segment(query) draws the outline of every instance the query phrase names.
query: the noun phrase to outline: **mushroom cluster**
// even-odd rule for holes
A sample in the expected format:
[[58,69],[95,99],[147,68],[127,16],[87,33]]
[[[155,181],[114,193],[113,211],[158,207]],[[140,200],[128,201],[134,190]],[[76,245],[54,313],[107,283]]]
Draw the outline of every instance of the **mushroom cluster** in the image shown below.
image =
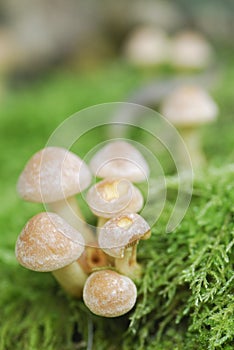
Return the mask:
[[171,36],[161,28],[150,25],[139,25],[131,31],[126,40],[123,50],[123,54],[127,62],[135,66],[144,67],[153,67],[166,63],[177,69],[188,70],[202,70],[208,67],[214,60],[214,52],[212,47],[208,40],[200,33],[196,31],[187,29],[182,30]]
[[[82,297],[87,307],[95,314],[106,317],[117,317],[130,311],[136,302],[137,292],[134,280],[140,278],[142,271],[141,267],[137,260],[137,245],[139,241],[150,237],[150,228],[147,222],[138,213],[143,207],[144,200],[140,191],[133,183],[145,181],[149,175],[149,168],[146,161],[140,152],[128,142],[116,140],[108,143],[95,154],[91,160],[89,166],[75,154],[63,148],[57,147],[47,147],[38,152],[29,160],[19,178],[17,188],[19,195],[27,201],[44,203],[48,211],[39,213],[29,220],[18,237],[15,251],[18,262],[23,266],[33,271],[46,272],[51,272],[56,279],[66,292],[75,297]],[[87,188],[86,201],[91,211],[97,218],[97,226],[96,230],[87,224],[77,202],[76,195]],[[90,187],[93,175],[101,180]]]

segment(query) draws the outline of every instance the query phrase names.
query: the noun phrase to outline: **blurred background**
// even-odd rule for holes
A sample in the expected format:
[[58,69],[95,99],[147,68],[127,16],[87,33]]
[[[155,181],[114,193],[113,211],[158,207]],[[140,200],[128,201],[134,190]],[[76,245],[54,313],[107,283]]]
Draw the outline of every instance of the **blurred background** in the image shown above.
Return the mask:
[[[190,0],[138,0],[134,1],[126,0],[113,1],[107,0],[96,1],[92,0],[1,0],[0,5],[0,136],[1,158],[0,167],[2,182],[2,196],[16,201],[15,184],[23,166],[32,154],[43,147],[56,127],[65,119],[83,108],[102,103],[118,101],[131,101],[151,107],[160,112],[160,102],[173,88],[188,81],[195,83],[208,90],[218,107],[219,112],[218,119],[201,130],[202,142],[209,162],[216,166],[232,162],[234,157],[233,124],[234,104],[233,100],[234,78],[234,2],[230,0]],[[102,138],[102,133],[97,133],[95,137],[84,138],[79,147],[79,155],[83,155]],[[136,132],[133,137],[140,137]]]
[[149,0],[137,0],[133,2],[129,0],[110,1],[106,0],[97,1],[91,0],[84,1],[78,0],[23,0],[19,1],[13,0],[1,0],[0,7],[0,66],[1,74],[7,76],[14,86],[24,83],[29,83],[56,67],[60,69],[64,67],[90,69],[97,65],[103,65],[111,61],[120,59],[123,55],[123,49],[127,39],[133,30],[141,26],[153,26],[170,36],[182,30],[194,30],[206,36],[211,43],[219,50],[228,47],[233,47],[234,43],[232,34],[234,30],[233,16],[234,12],[234,3],[230,0],[219,1],[215,0],[198,1],[182,0],[171,1]]

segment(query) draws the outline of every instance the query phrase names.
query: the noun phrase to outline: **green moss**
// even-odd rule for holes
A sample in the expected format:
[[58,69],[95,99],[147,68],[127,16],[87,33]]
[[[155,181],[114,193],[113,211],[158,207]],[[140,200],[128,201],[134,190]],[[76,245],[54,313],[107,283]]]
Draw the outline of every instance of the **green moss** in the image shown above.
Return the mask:
[[[176,178],[168,177],[168,194],[165,208],[159,220],[152,229],[152,238],[139,244],[139,259],[144,266],[144,276],[138,283],[138,298],[136,306],[128,315],[114,319],[105,319],[90,314],[81,301],[70,299],[60,289],[50,274],[41,274],[25,270],[19,266],[14,257],[14,246],[17,236],[27,220],[44,208],[40,204],[25,203],[17,198],[15,186],[19,174],[28,158],[36,151],[44,146],[50,134],[63,119],[84,107],[97,103],[122,100],[131,89],[140,85],[145,78],[135,71],[119,65],[112,65],[92,74],[83,73],[76,76],[68,72],[53,75],[31,88],[17,93],[11,93],[0,108],[1,132],[0,144],[1,148],[0,159],[1,172],[0,253],[0,350],[24,349],[37,350],[62,350],[79,349],[112,350],[116,349],[197,350],[231,350],[234,345],[234,300],[233,296],[234,284],[233,266],[234,262],[233,248],[234,242],[234,182],[233,151],[234,147],[233,102],[234,70],[231,61],[225,70],[222,82],[214,93],[220,106],[220,120],[210,128],[203,128],[203,143],[209,159],[208,170],[197,177],[194,184],[194,192],[189,210],[180,225],[171,233],[165,233],[165,228],[175,200],[177,191]],[[80,154],[84,154],[95,139],[93,135],[80,143]],[[100,141],[101,135],[95,135]]]

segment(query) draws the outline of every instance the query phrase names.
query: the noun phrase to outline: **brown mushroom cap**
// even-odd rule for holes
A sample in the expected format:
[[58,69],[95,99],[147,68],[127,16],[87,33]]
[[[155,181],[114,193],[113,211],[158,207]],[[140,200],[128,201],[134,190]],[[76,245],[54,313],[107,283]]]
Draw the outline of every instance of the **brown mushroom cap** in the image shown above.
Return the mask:
[[161,110],[162,115],[166,117],[170,122],[176,126],[181,127],[190,127],[198,125],[207,123],[212,121],[216,118],[218,110],[217,106],[213,100],[206,91],[199,87],[195,86],[183,86],[174,90],[163,102]]
[[56,270],[68,265],[77,260],[84,250],[84,240],[80,233],[72,227],[64,220],[56,214],[53,213],[43,212],[31,218],[23,229],[17,240],[15,252],[17,259],[21,265],[31,270],[43,272]]
[[89,276],[85,284],[83,294],[84,301],[86,305],[94,314],[106,317],[117,317],[126,313],[131,310],[134,305],[136,301],[137,293],[136,287],[132,280],[125,276],[121,275],[114,271],[110,270],[102,270],[93,273]]
[[90,162],[90,167],[94,175],[101,178],[108,178],[112,177],[125,178],[133,182],[140,182],[146,180],[149,174],[149,169],[148,165],[146,161],[138,150],[130,144],[124,141],[120,141],[111,141],[96,153],[93,157]]
[[44,202],[48,203],[58,201],[76,194],[88,187],[91,181],[91,173],[85,163],[77,156],[64,148],[56,147],[47,147],[38,152],[29,160],[19,178],[17,186],[18,192],[23,199],[34,202]]
[[104,226],[100,228],[98,240],[99,241],[99,245],[107,254],[116,258],[121,258],[124,256],[124,252],[127,247],[132,245],[141,239],[143,239],[150,234],[150,228],[147,222],[139,215],[135,213],[125,213],[106,222]]
[[119,215],[122,211],[136,212],[141,211],[143,204],[143,197],[141,193],[129,180],[125,179],[118,179],[114,178],[110,179],[107,178],[102,181],[97,183],[89,189],[86,199],[88,204],[90,208],[94,214],[100,217],[109,218]]

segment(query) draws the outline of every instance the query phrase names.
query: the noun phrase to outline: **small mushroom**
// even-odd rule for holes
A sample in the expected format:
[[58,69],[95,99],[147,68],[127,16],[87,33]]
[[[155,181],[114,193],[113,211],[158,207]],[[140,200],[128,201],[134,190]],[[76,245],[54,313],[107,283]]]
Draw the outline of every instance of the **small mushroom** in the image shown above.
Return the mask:
[[140,182],[145,181],[148,177],[149,173],[149,169],[148,165],[146,161],[140,152],[133,146],[129,143],[125,141],[119,140],[115,140],[117,141],[112,141],[107,144],[96,153],[93,157],[90,162],[90,168],[96,177],[105,178],[123,178],[127,179],[132,182]]
[[108,219],[119,215],[123,212],[138,212],[142,209],[143,203],[143,197],[141,193],[128,179],[107,178],[102,181],[97,183],[89,189],[86,199],[89,206],[91,210],[95,215],[99,217],[98,227],[102,226]]
[[136,262],[136,251],[139,240],[144,239],[148,239],[150,236],[150,228],[147,222],[139,215],[135,213],[124,213],[117,217],[111,219],[101,228],[100,228],[98,240],[99,241],[99,245],[103,250],[107,254],[115,258],[115,266],[117,271],[128,276],[133,279],[140,277],[141,273],[141,269],[140,265]]
[[86,280],[87,276],[76,261],[80,257],[84,250],[84,240],[80,233],[72,227],[64,220],[55,213],[42,212],[31,218],[23,229],[18,238],[16,244],[15,252],[18,262],[23,266],[31,270],[41,272],[51,272],[63,288],[70,294],[77,297],[81,297],[83,287]]
[[[197,86],[191,86],[182,86],[176,89],[162,102],[161,111],[162,115],[168,119],[179,131],[187,147],[193,166],[200,167],[205,164],[205,158],[201,150],[199,134],[199,126],[213,121],[216,119],[218,111],[218,107],[209,94],[203,89]],[[182,165],[183,163],[183,159],[181,159]],[[179,151],[182,155],[183,152]]]
[[168,59],[168,55],[169,41],[165,32],[161,29],[151,26],[142,26],[135,29],[131,32],[126,41],[124,47],[124,55],[129,63],[139,66],[144,67],[154,66],[159,65],[165,63]]
[[105,317],[117,317],[123,315],[132,309],[135,304],[137,295],[137,291],[136,287],[134,283],[131,279],[116,272],[112,270],[101,270],[91,274],[88,278],[85,284],[83,294],[83,298],[86,305],[94,314]]
[[25,167],[19,178],[17,186],[18,192],[21,197],[27,201],[47,203],[49,211],[55,212],[65,219],[70,224],[83,233],[87,241],[93,241],[93,235],[86,225],[82,214],[75,198],[75,194],[78,194],[89,186],[91,182],[91,172],[85,163],[77,156],[73,153],[63,148],[57,147],[47,147],[34,154]]
[[193,69],[201,69],[205,68],[212,62],[213,56],[213,50],[211,46],[205,38],[199,33],[192,31],[187,30],[177,34],[172,41],[171,46],[171,53],[170,55],[172,64],[178,68]]

